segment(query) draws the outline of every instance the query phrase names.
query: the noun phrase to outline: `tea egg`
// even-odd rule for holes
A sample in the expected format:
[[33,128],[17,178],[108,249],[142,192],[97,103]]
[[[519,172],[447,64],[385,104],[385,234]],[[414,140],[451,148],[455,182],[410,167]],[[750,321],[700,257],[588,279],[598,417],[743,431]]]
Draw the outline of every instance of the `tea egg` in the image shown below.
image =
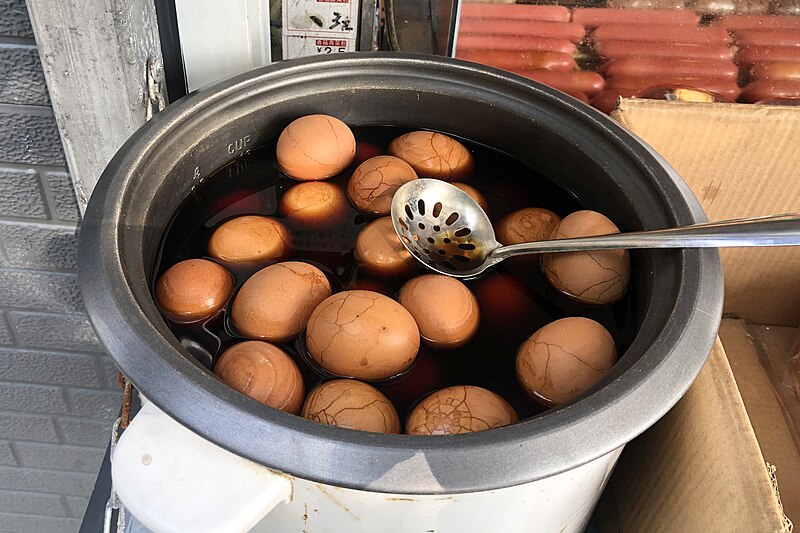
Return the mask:
[[188,259],[175,264],[162,274],[155,287],[156,300],[166,316],[176,322],[193,322],[207,318],[215,314],[226,305],[234,289],[234,280],[231,274],[223,267],[211,261],[203,259]]
[[367,160],[356,168],[347,185],[347,196],[355,207],[364,213],[376,215],[386,215],[390,214],[392,197],[398,188],[407,182],[417,179],[417,175],[412,167],[401,159],[391,156],[378,156]]
[[382,217],[367,224],[359,234],[356,240],[354,255],[357,260],[367,272],[377,276],[386,277],[398,277],[410,274],[417,269],[417,261],[403,245],[392,224],[390,217]]
[[248,215],[234,218],[223,223],[214,231],[209,240],[208,247],[209,255],[227,263],[254,263],[285,258],[290,250],[290,234],[288,230],[282,223],[275,219],[262,216]]
[[480,319],[478,301],[471,291],[455,278],[437,274],[428,274],[414,278],[403,285],[398,294],[398,300],[413,316],[419,328],[422,339],[429,344],[437,348],[450,349],[459,347],[469,342],[478,330]]
[[[614,303],[622,298],[628,288],[630,276],[630,258],[627,250],[597,250],[565,253],[543,254],[542,268],[547,279],[554,288],[569,297],[581,303],[598,305]],[[578,211],[564,218],[556,227],[551,235],[550,239],[559,239],[594,236],[619,233],[617,226],[602,214],[592,211]]]
[[400,421],[396,410],[388,398],[373,386],[359,381],[346,379],[336,379],[321,384],[309,393],[300,415],[310,420],[324,424],[357,430],[380,433],[400,433]]
[[258,271],[245,282],[234,299],[231,311],[231,315],[234,326],[243,336],[275,342],[282,342],[295,338],[305,327],[315,307],[332,294],[331,286],[324,273],[312,265],[295,261],[288,261],[269,266]]
[[460,180],[468,176],[474,168],[474,160],[470,151],[462,144],[453,138],[443,134],[427,131],[415,131],[401,136],[393,140],[389,146],[389,153],[404,160],[413,167],[419,177],[436,178],[448,181]]
[[519,347],[516,358],[516,371],[520,384],[531,397],[547,406],[555,406],[566,402],[581,394],[598,382],[613,366],[617,359],[614,341],[610,333],[600,324],[590,319],[579,317],[571,317],[558,320],[546,325],[537,331]]
[[278,347],[262,341],[245,341],[234,345],[225,351],[215,365],[214,372],[223,382],[242,393],[268,406],[293,414],[297,414],[303,402],[304,388],[302,376],[298,367],[291,357]]
[[279,203],[279,211],[288,221],[306,225],[319,226],[328,226],[338,223],[349,213],[350,207],[345,195],[340,187],[334,184],[326,182],[307,182],[297,184],[287,190],[282,196]]
[[506,215],[495,224],[495,231],[498,242],[506,245],[548,240],[561,219],[556,213],[542,208],[532,207],[514,211]]
[[419,329],[411,314],[401,305],[389,297],[371,291],[353,290],[334,294],[318,305],[311,315],[306,332],[306,346],[311,357],[325,370],[339,376],[368,380],[379,380],[397,375],[409,368],[416,358],[420,343]]
[[484,195],[476,188],[466,183],[460,182],[452,182],[451,184],[456,187],[460,189],[473,199],[481,208],[485,213],[489,214],[489,207],[488,202]]
[[292,178],[304,181],[325,179],[340,173],[351,164],[355,157],[356,143],[353,133],[345,123],[332,116],[317,114],[299,118],[290,123],[283,131],[279,137],[276,148],[277,162],[281,169]]
[[511,405],[499,395],[481,387],[460,385],[442,389],[424,398],[411,412],[406,423],[406,433],[414,435],[449,435],[481,431],[509,425],[517,421],[518,417]]

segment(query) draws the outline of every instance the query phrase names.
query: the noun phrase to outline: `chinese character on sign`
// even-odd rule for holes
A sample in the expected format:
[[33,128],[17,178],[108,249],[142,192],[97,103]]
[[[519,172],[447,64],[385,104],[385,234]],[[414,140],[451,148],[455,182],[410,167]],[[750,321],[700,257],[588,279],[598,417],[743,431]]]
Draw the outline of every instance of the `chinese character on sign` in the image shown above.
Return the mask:
[[348,31],[352,30],[351,22],[349,17],[342,18],[342,14],[338,12],[333,12],[332,25],[328,27],[331,30],[340,26],[342,31]]

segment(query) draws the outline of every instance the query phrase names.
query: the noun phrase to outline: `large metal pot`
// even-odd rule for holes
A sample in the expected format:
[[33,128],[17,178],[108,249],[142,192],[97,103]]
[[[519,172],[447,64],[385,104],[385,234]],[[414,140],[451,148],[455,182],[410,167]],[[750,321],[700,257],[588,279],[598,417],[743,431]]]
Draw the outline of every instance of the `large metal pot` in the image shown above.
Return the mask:
[[[261,405],[224,385],[191,357],[168,329],[155,306],[149,289],[158,242],[178,205],[204,177],[250,149],[273,141],[290,120],[309,113],[330,113],[353,125],[391,125],[429,128],[449,132],[497,148],[533,166],[574,192],[585,207],[604,212],[624,230],[651,229],[703,221],[705,216],[693,195],[672,168],[646,145],[604,115],[553,89],[492,69],[453,60],[411,55],[378,53],[293,61],[256,70],[190,95],[158,114],[121,148],[100,179],[84,219],[80,243],[80,284],[93,325],[120,369],[153,404],[187,429],[243,459],[288,475],[295,487],[293,504],[302,510],[303,486],[339,487],[346,493],[414,495],[365,507],[388,516],[399,509],[420,515],[408,530],[450,531],[453,525],[445,515],[461,514],[459,531],[472,531],[501,508],[478,496],[460,513],[421,512],[423,500],[444,495],[474,495],[520,488],[518,515],[547,524],[543,516],[529,487],[596,465],[586,496],[569,482],[547,497],[581,499],[558,512],[573,517],[569,531],[582,528],[622,446],[658,420],[684,394],[707,358],[721,315],[723,278],[716,250],[665,250],[632,253],[635,303],[641,322],[635,340],[608,376],[576,401],[510,427],[472,434],[438,438],[369,434],[320,425]],[[120,491],[140,482],[115,480]],[[129,490],[128,500],[140,498]]]

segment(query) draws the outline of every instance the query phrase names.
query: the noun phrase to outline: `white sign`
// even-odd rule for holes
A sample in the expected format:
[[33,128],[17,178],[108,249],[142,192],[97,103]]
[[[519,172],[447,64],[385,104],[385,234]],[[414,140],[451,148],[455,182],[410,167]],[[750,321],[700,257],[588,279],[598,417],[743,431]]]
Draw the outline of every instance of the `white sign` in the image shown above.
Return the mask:
[[359,16],[359,0],[282,0],[283,22],[283,58],[288,59],[312,55],[322,55],[356,51]]

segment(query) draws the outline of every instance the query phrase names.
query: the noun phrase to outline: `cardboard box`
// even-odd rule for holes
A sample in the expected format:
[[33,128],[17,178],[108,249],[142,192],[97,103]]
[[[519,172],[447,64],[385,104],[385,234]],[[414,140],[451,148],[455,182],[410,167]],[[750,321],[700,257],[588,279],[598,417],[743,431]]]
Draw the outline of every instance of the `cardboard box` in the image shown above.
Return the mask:
[[[669,161],[699,198],[711,221],[800,211],[800,109],[792,107],[714,103],[709,104],[633,99],[623,99],[611,116],[647,142]],[[796,327],[800,322],[800,248],[763,248],[758,250],[730,249],[722,251],[723,267],[726,277],[725,312],[744,318],[753,323]]]
[[[790,342],[800,321],[800,249],[779,248],[751,250],[726,250],[722,252],[726,283],[726,316],[734,316],[723,321],[718,341],[699,377],[682,400],[663,419],[625,449],[597,512],[603,532],[729,532],[766,533],[791,532],[793,521],[800,524],[800,440],[786,408],[784,391],[777,385],[780,366],[788,360]],[[676,168],[699,198],[711,220],[800,211],[800,109],[749,105],[703,104],[624,99],[612,116],[655,148]]]

